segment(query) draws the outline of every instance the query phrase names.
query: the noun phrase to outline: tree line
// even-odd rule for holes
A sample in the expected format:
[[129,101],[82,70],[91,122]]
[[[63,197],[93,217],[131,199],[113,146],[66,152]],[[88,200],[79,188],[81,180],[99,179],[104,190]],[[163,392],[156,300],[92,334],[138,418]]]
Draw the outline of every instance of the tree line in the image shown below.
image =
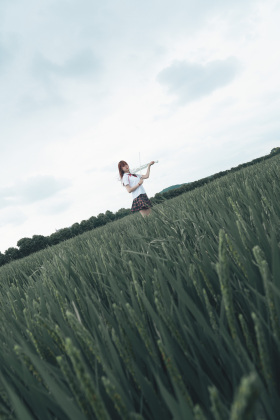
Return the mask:
[[256,164],[271,158],[276,155],[280,153],[280,147],[276,147],[271,150],[270,154],[253,160],[249,162],[239,165],[228,170],[222,171],[213,175],[200,179],[200,180],[184,184],[177,188],[166,191],[161,193],[157,193],[151,200],[153,204],[157,204],[162,202],[166,200],[166,199],[170,199],[180,195],[186,192],[193,190],[206,184],[214,180],[222,177],[230,173],[236,172],[242,169]]
[[[108,210],[104,213],[100,213],[97,217],[93,216],[86,220],[84,220],[79,223],[75,223],[70,227],[60,229],[48,236],[38,235],[33,235],[31,239],[27,237],[20,239],[17,243],[17,247],[11,247],[6,250],[3,255],[0,251],[0,266],[15,260],[22,258],[51,246],[55,245],[61,242],[72,238],[83,233],[94,229],[116,220],[123,218],[131,213],[130,209],[121,208],[115,213]],[[155,194],[155,196],[150,198],[153,205],[159,204],[166,200],[170,199],[202,186],[214,180],[222,177],[228,174],[253,165],[260,162],[268,159],[280,153],[280,147],[273,148],[270,154],[239,165],[238,166],[201,179],[190,183],[184,184],[180,187],[164,192]]]
[[93,216],[87,220],[83,220],[79,223],[74,223],[72,226],[60,229],[48,236],[38,235],[33,235],[31,239],[27,237],[20,239],[17,243],[17,247],[11,247],[6,250],[3,255],[0,251],[0,266],[1,266],[14,260],[22,258],[53,245],[59,244],[59,243],[72,238],[83,233],[104,225],[112,221],[117,220],[131,213],[129,209],[122,208],[115,213],[108,210],[104,213],[100,213],[97,217]]

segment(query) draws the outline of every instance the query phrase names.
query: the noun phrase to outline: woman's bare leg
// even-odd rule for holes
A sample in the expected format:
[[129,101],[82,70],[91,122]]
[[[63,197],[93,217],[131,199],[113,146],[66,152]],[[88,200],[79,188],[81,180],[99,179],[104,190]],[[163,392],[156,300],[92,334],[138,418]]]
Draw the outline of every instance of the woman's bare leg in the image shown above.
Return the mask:
[[144,217],[148,216],[151,212],[151,211],[150,207],[149,209],[146,209],[140,210],[141,215]]

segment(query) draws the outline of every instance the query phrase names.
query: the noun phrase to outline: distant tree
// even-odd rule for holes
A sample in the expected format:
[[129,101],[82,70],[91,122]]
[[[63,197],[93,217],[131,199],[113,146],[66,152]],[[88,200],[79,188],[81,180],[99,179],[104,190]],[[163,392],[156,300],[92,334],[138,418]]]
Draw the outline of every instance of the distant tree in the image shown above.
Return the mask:
[[20,239],[17,243],[18,248],[19,246],[20,256],[22,257],[27,256],[33,253],[43,249],[47,247],[49,243],[48,237],[46,237],[42,235],[33,235],[32,238],[25,238],[27,237]]
[[131,210],[129,209],[122,208],[118,210],[115,214],[115,219],[119,219],[124,217],[130,214],[131,214]]
[[152,203],[155,204],[163,202],[165,198],[166,193],[156,193],[154,197],[153,198]]
[[32,238],[32,252],[36,252],[40,250],[44,249],[49,245],[49,241],[48,237],[46,237],[42,235],[33,235]]
[[110,221],[105,215],[104,213],[100,213],[99,215],[98,213],[96,224],[97,222],[97,226],[101,226],[105,225],[108,221]]
[[112,212],[108,210],[105,212],[105,217],[110,221],[116,220],[115,219],[115,214]]
[[172,189],[166,192],[166,196],[165,197],[169,199],[177,196],[178,194],[177,190],[176,189]]
[[91,230],[91,224],[89,220],[82,220],[80,224],[80,229],[81,233],[83,233],[87,231]]
[[80,234],[81,233],[83,232],[81,231],[79,223],[78,224],[77,222],[73,224],[70,229],[71,229],[72,236],[76,236]]
[[5,256],[7,260],[7,262],[9,262],[16,259],[20,258],[20,252],[17,248],[11,247],[5,251]]
[[0,252],[0,266],[1,266],[7,263],[8,261],[7,262],[7,257],[3,254]]
[[72,236],[72,234],[71,229],[67,228],[64,228],[57,231],[49,236],[49,243],[50,245],[54,245],[71,238]]
[[19,240],[18,239],[17,245],[19,249],[21,256],[23,257],[31,254],[32,250],[32,239],[26,237]]
[[88,221],[91,228],[92,229],[94,229],[97,225],[97,218],[94,216],[93,216],[89,218]]
[[275,147],[277,148],[273,148],[271,151],[271,154],[274,154],[280,152],[280,147]]

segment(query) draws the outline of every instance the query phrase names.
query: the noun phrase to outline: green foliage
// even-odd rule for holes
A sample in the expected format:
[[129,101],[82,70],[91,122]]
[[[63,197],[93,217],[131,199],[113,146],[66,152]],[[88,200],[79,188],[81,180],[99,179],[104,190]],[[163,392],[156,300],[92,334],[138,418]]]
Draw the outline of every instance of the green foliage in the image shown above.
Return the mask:
[[5,256],[5,262],[9,262],[17,259],[20,258],[20,253],[18,249],[13,247],[11,247],[7,249],[4,254]]
[[178,185],[173,185],[167,188],[166,188],[159,193],[160,194],[164,193],[173,189],[176,189],[182,186],[184,184],[176,184]]
[[23,238],[18,241],[17,244],[21,257],[26,256],[43,249],[47,247],[49,245],[49,241],[47,237],[45,237],[42,235],[33,235],[33,237],[31,238]]
[[[0,352],[0,417],[6,419],[121,419],[144,419],[275,420],[279,417],[280,395],[278,383],[280,372],[280,280],[280,213],[278,199],[280,192],[279,155],[268,160],[234,173],[154,207],[151,217],[143,219],[140,215],[131,215],[1,267],[0,272],[0,339],[2,344]],[[114,216],[107,212],[90,221],[95,227]]]

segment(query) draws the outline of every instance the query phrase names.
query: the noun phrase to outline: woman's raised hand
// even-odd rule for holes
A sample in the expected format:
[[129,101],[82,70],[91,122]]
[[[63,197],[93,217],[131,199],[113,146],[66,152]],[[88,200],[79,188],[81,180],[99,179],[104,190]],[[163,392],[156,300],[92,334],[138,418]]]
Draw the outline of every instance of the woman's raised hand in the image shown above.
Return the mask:
[[156,161],[151,161],[149,164],[149,166],[153,165],[155,162]]

